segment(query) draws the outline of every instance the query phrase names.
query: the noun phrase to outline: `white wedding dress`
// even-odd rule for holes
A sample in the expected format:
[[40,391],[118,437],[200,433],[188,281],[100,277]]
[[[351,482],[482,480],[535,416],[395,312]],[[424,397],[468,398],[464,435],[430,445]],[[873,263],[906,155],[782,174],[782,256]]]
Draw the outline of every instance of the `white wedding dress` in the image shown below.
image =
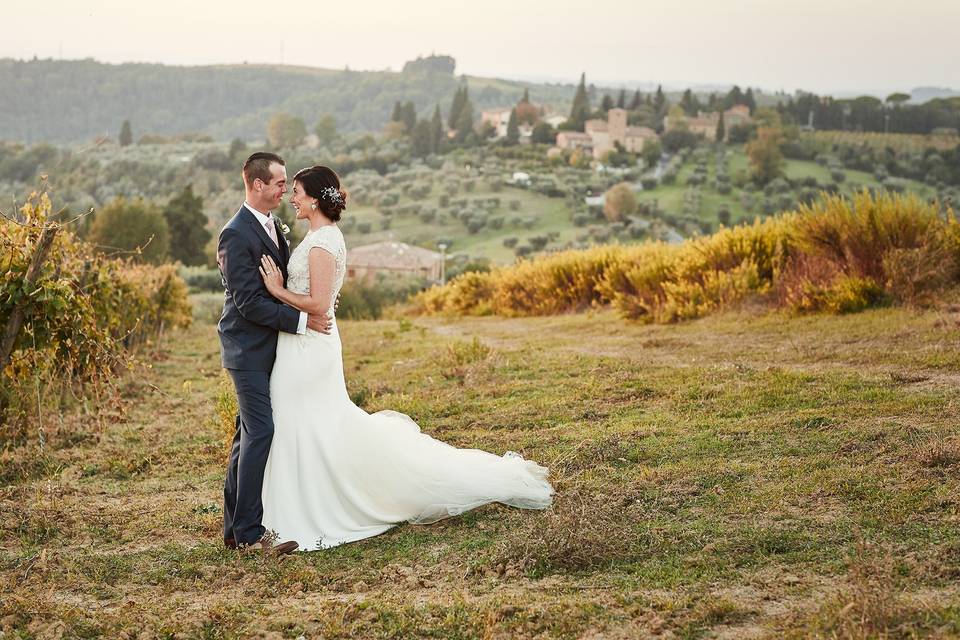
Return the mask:
[[[402,522],[427,524],[494,501],[521,508],[546,509],[551,503],[553,490],[547,479],[548,469],[509,451],[502,457],[475,449],[458,449],[422,433],[416,423],[404,414],[384,410],[371,415],[351,402],[344,381],[341,342],[335,320],[330,335],[308,330],[306,336],[280,332],[270,388],[275,430],[263,481],[264,527],[277,533],[280,540],[296,540],[304,551],[326,548],[377,535]],[[346,249],[340,228],[330,224],[309,233],[291,255],[288,266],[288,290],[303,294],[309,294],[308,253],[317,246],[335,256],[336,272],[332,300],[341,289],[346,269]]]

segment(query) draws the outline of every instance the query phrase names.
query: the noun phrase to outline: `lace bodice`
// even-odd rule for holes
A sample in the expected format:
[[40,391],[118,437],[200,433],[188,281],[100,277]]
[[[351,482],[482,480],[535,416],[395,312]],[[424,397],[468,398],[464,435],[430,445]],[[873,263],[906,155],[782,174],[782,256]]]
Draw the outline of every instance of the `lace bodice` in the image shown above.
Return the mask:
[[342,233],[336,225],[328,225],[307,233],[299,245],[293,250],[288,263],[288,271],[287,288],[292,292],[300,294],[310,294],[309,255],[310,250],[315,247],[320,247],[334,256],[336,265],[329,315],[333,315],[333,303],[342,286],[346,270],[346,248]]

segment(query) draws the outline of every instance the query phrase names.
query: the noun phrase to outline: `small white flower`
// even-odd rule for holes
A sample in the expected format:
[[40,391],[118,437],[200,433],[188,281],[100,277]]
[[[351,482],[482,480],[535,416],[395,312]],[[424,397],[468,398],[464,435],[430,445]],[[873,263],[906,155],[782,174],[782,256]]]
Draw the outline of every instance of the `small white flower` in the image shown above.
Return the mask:
[[278,223],[282,234],[284,235],[288,235],[290,233],[290,229],[288,225],[282,221]]

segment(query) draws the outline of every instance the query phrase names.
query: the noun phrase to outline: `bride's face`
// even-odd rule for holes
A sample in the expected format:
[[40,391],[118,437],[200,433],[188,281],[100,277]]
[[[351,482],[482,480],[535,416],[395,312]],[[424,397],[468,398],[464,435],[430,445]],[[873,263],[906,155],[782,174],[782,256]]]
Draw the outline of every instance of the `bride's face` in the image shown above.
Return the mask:
[[293,190],[290,199],[292,205],[296,211],[296,219],[308,219],[311,211],[316,211],[310,207],[316,204],[316,200],[305,193],[302,185],[298,182],[294,182]]

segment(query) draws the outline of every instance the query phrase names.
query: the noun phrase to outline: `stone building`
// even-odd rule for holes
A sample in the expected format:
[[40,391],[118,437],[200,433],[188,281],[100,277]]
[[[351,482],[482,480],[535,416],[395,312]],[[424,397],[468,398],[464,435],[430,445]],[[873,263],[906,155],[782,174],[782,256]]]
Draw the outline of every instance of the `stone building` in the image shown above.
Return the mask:
[[443,257],[441,253],[395,241],[386,241],[349,249],[347,253],[347,269],[346,278],[369,282],[375,279],[377,275],[399,275],[419,277],[439,281],[441,277]]
[[593,119],[586,121],[583,132],[558,132],[556,146],[562,149],[583,149],[590,150],[595,158],[600,159],[609,151],[613,151],[618,143],[629,153],[639,153],[648,140],[655,140],[659,137],[653,130],[647,127],[628,126],[627,110],[619,108],[609,109],[607,120]]

